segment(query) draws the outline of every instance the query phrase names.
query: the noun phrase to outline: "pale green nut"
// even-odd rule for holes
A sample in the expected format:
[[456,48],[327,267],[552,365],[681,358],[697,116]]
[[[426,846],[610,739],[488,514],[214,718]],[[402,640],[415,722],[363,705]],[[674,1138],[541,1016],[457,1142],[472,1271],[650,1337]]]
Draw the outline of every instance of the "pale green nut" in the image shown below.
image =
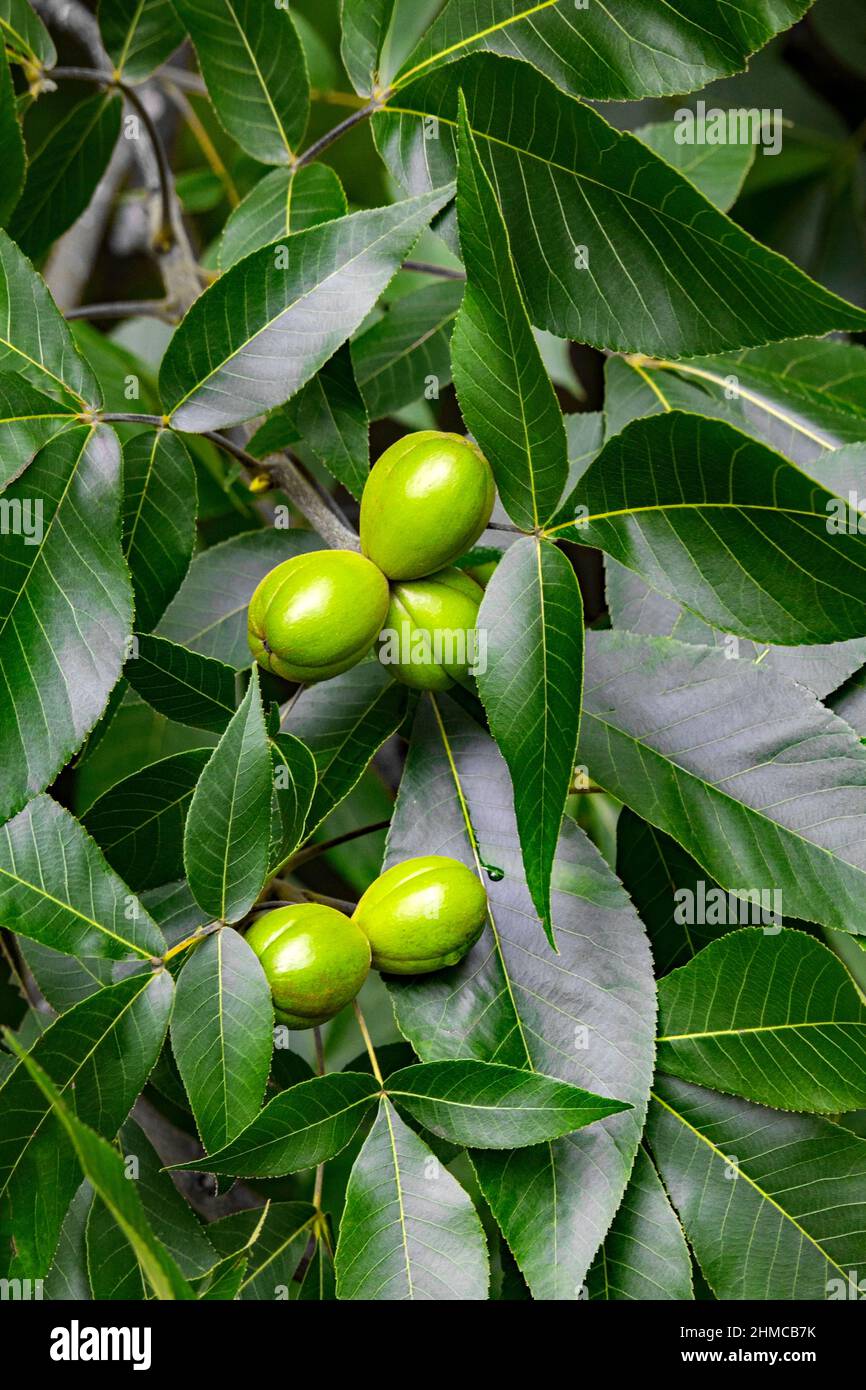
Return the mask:
[[488,524],[495,499],[495,486],[488,462],[474,443],[460,435],[427,430],[404,436],[380,456],[370,473],[363,492],[360,516],[361,550],[392,580],[420,578],[443,568],[473,546]]
[[434,855],[409,859],[388,869],[365,891],[351,919],[363,930],[371,945],[373,967],[383,972],[402,975],[426,974],[458,963],[479,938],[485,925],[488,904],[485,889],[477,876],[461,862],[449,857]]
[[305,903],[288,905],[265,914],[258,919],[246,934],[246,941],[258,957],[271,988],[277,1021],[293,1029],[308,1029],[328,1021],[354,999],[364,983],[370,968],[371,952],[367,938],[352,919],[325,905]]
[[450,567],[424,579],[393,583],[387,616],[379,640],[379,660],[398,681],[418,690],[444,691],[455,682],[464,683],[475,669],[482,651],[477,632],[477,614],[484,593],[481,587],[463,571]]
[[353,551],[324,550],[297,555],[275,567],[258,585],[250,602],[248,614],[248,638],[251,651],[262,668],[294,682],[315,682],[332,677],[354,666],[369,653],[385,620],[389,602],[388,584],[382,573],[365,557]]

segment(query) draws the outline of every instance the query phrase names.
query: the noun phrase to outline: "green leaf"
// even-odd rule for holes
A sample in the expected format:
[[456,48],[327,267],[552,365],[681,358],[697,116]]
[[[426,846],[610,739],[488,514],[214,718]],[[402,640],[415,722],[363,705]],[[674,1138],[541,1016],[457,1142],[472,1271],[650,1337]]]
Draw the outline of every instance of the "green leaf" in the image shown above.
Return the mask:
[[866,347],[830,339],[778,343],[722,357],[707,357],[678,362],[660,362],[649,359],[611,358],[606,363],[605,415],[608,433],[618,433],[634,417],[678,408],[725,419],[803,467],[821,457],[825,451],[866,438]]
[[676,839],[720,885],[738,894],[777,889],[782,895],[784,915],[855,933],[863,930],[864,858],[858,829],[866,780],[866,751],[850,728],[800,687],[760,666],[727,660],[717,652],[662,639],[599,632],[588,637],[587,670],[593,674],[585,690],[579,754],[595,780],[642,817]]
[[701,645],[720,647],[728,658],[758,663],[803,685],[822,699],[835,690],[866,661],[866,638],[856,638],[844,642],[790,646],[757,643],[725,633],[649,586],[639,575],[607,556],[605,560],[607,599],[614,626],[649,636],[675,637],[680,641]]
[[353,339],[351,350],[357,380],[372,420],[395,413],[425,396],[431,378],[438,394],[451,380],[450,342],[453,323],[463,298],[464,286],[461,280],[443,280],[424,285],[394,300],[380,319]]
[[82,825],[100,847],[108,863],[135,892],[155,887],[183,876],[183,832],[195,788],[211,755],[211,749],[191,749],[156,761],[117,782],[91,805],[82,817]]
[[135,1184],[151,1227],[187,1279],[201,1276],[213,1267],[217,1254],[194,1210],[179,1192],[170,1176],[164,1171],[161,1158],[142,1127],[131,1118],[121,1127],[119,1140],[125,1161],[130,1168],[133,1160],[135,1167]]
[[269,528],[245,533],[210,548],[194,558],[186,577],[158,626],[158,635],[193,651],[220,661],[236,669],[249,666],[250,654],[247,633],[247,611],[251,597],[258,584],[272,568],[292,556],[321,548],[321,542],[309,531],[285,531]]
[[272,1053],[274,1016],[270,987],[257,957],[236,930],[221,929],[194,947],[180,974],[171,1029],[173,1051],[205,1150],[221,1150],[258,1114],[268,1077]]
[[76,820],[46,794],[33,799],[20,814],[0,828],[0,923],[8,929],[83,961],[121,959],[134,955],[144,958],[161,956],[166,946],[160,931],[135,897],[109,867],[95,843]]
[[142,893],[141,901],[161,928],[169,944],[174,945],[189,936],[200,927],[208,924],[209,916],[196,903],[186,880],[179,880]]
[[223,272],[253,252],[283,237],[344,216],[348,210],[345,194],[336,172],[327,165],[315,163],[296,170],[275,169],[260,180],[230,215],[225,224],[219,246],[219,266]]
[[8,373],[0,373],[0,488],[4,488],[21,474],[45,445],[67,427],[76,423],[75,416],[59,406],[57,402],[31,386],[23,377]]
[[363,663],[341,676],[306,688],[292,706],[284,721],[285,730],[300,739],[311,751],[316,763],[318,780],[307,824],[307,835],[311,834],[356,785],[375,753],[404,721],[408,703],[407,689],[392,680],[379,662]]
[[401,1120],[386,1097],[382,1099],[373,1127],[351,1171],[335,1260],[338,1297],[342,1300],[391,1301],[411,1299],[477,1301],[487,1299],[489,1279],[486,1240],[472,1200],[419,1137]]
[[553,930],[550,918],[550,881],[563,813],[572,782],[580,716],[583,675],[583,612],[578,580],[568,558],[549,542],[527,537],[512,544],[490,579],[478,617],[478,631],[487,635],[485,670],[479,662],[478,689],[494,735],[509,768],[527,881],[536,910],[553,945]]
[[38,1089],[47,1100],[49,1108],[70,1140],[85,1176],[110,1211],[129,1242],[156,1297],[160,1299],[191,1299],[193,1294],[174,1261],[152,1232],[134,1184],[128,1181],[123,1160],[115,1149],[68,1108],[59,1092],[43,1069],[11,1038],[11,1044]]
[[683,139],[684,127],[676,121],[660,122],[640,127],[634,134],[693,183],[703,195],[724,213],[736,202],[755,157],[755,145],[751,143],[712,144],[707,141],[706,121],[695,119],[691,143]]
[[452,367],[458,396],[465,423],[490,462],[501,499],[511,519],[523,529],[535,529],[549,520],[562,494],[568,471],[566,437],[561,412],[531,327],[514,266],[510,239],[494,190],[482,166],[461,93],[457,208],[461,247],[467,271],[466,293],[452,339]]
[[169,431],[156,431],[135,436],[125,444],[123,451],[123,518],[124,550],[133,580],[137,627],[146,632],[153,628],[176,593],[188,569],[196,538],[196,485],[193,465],[183,441]]
[[22,478],[3,494],[9,516],[21,518],[19,532],[5,540],[0,555],[0,755],[5,770],[0,798],[0,820],[7,818],[51,781],[95,725],[122,670],[132,614],[131,586],[119,543],[119,450],[111,429],[82,427],[69,431],[44,447]]
[[89,957],[83,961],[28,938],[19,937],[17,945],[41,992],[55,1011],[62,1013],[112,982],[114,978],[115,962],[109,959]]
[[315,1166],[334,1156],[350,1142],[371,1110],[374,1097],[380,1093],[379,1083],[370,1075],[343,1072],[314,1077],[279,1093],[234,1140],[218,1152],[176,1167],[182,1169],[249,1177],[276,1177]]
[[247,693],[200,777],[187,817],[184,838],[184,858],[190,885],[198,902],[216,919],[232,923],[244,916],[260,892],[267,873],[272,790],[271,761],[261,702],[257,670],[255,666]]
[[45,141],[31,158],[24,190],[9,223],[9,233],[25,254],[35,259],[41,257],[54,241],[74,223],[86,208],[107,166],[119,134],[121,117],[121,104],[115,92],[97,94],[76,105],[50,132]]
[[[684,178],[633,136],[613,129],[598,112],[561,92],[531,68],[481,55],[451,64],[404,87],[372,121],[377,144],[401,185],[418,194],[453,177],[459,89],[463,89],[480,159],[499,197],[528,314],[536,326],[596,347],[677,357],[749,346],[773,340],[866,326],[866,314],[812,281],[788,261],[758,244],[715,208]],[[438,139],[425,138],[433,117]]]
[[[113,1137],[142,1089],[162,1047],[172,1006],[173,984],[166,971],[135,976],[98,992],[57,1019],[35,1043],[31,1053],[64,1096],[73,1096],[77,1115],[104,1137]],[[14,1238],[18,1267],[26,1277],[41,1277],[51,1263],[65,1213],[81,1178],[70,1158],[62,1130],[28,1069],[19,1062],[4,1079],[0,1091],[4,1119],[0,1141],[0,1206],[9,1235]]]
[[[733,10],[719,0],[681,0],[662,16],[641,7],[575,6],[572,0],[546,0],[530,5],[521,0],[448,0],[426,4],[419,15],[417,0],[347,0],[343,7],[344,57],[357,50],[349,71],[357,90],[369,92],[371,72],[382,87],[396,80],[398,91],[415,73],[434,70],[469,52],[486,51],[531,64],[569,92],[601,100],[677,94],[699,88],[715,78],[744,69],[748,56],[803,16],[810,0],[759,0]],[[411,27],[404,37],[400,29],[408,23]]]
[[663,594],[678,601],[715,626],[758,641],[792,644],[843,640],[866,635],[866,609],[862,581],[866,539],[831,527],[840,507],[847,517],[848,491],[866,471],[866,454],[838,467],[834,479],[827,465],[811,464],[809,477],[781,456],[720,421],[674,412],[633,423],[607,443],[583,476],[577,490],[579,522],[566,534],[582,543],[599,546]]
[[632,1107],[621,1102],[596,1096],[562,1081],[514,1067],[470,1059],[417,1064],[393,1073],[387,1080],[387,1095],[432,1133],[460,1145],[484,1149],[510,1149],[541,1143],[573,1132],[600,1119]]
[[125,81],[135,83],[146,79],[171,56],[184,40],[184,30],[169,0],[113,0],[99,0],[97,13],[103,41],[117,72]]
[[4,164],[4,178],[3,187],[0,191],[0,225],[5,225],[20,196],[24,181],[26,166],[26,156],[21,128],[18,118],[16,98],[9,70],[9,64],[5,47],[0,45],[0,143]]
[[5,46],[14,61],[34,66],[53,67],[57,60],[56,50],[48,31],[27,0],[0,0],[0,26]]
[[369,472],[369,450],[367,410],[358,388],[348,347],[344,345],[300,391],[285,409],[286,421],[307,448],[311,449],[338,481],[359,500]]
[[624,807],[617,821],[617,874],[628,891],[649,934],[658,978],[677,967],[686,964],[705,946],[722,934],[733,929],[727,922],[683,921],[678,919],[692,915],[677,911],[678,902],[689,901],[682,893],[700,894],[702,882],[704,894],[719,887],[675,840]]
[[284,242],[261,248],[227,272],[197,300],[175,332],[160,366],[160,386],[165,408],[176,428],[198,433],[243,421],[287,400],[306,383],[358,327],[432,216],[446,204],[453,190],[448,188],[384,208],[365,210],[299,233]]
[[298,1301],[336,1301],[336,1282],[333,1256],[321,1237],[316,1240],[313,1254],[308,1263],[300,1282],[297,1294]]
[[87,1222],[94,1194],[88,1182],[83,1181],[73,1199],[65,1217],[53,1263],[44,1281],[43,1297],[49,1301],[89,1301],[91,1297],[88,1275],[86,1246],[85,1242]]
[[309,85],[303,48],[288,9],[256,0],[171,0],[178,15],[193,40],[210,97],[218,117],[228,134],[253,158],[263,163],[284,165],[292,163],[306,126],[309,108]]
[[212,657],[203,656],[164,638],[144,633],[135,635],[135,648],[124,669],[124,674],[134,690],[158,712],[170,720],[217,733],[223,732],[236,710],[238,675],[234,668]]
[[135,1252],[121,1229],[114,1220],[111,1210],[100,1200],[91,1203],[86,1229],[86,1254],[92,1298],[97,1301],[143,1301],[147,1296],[147,1285]]
[[277,734],[270,741],[273,770],[272,826],[269,866],[274,870],[282,866],[304,838],[306,825],[316,786],[316,764],[312,752],[299,739],[287,734]]
[[470,1058],[512,1066],[559,1079],[597,1094],[613,1095],[635,1107],[561,1139],[509,1154],[477,1152],[474,1161],[483,1193],[536,1299],[573,1300],[621,1200],[636,1151],[653,1065],[653,986],[648,946],[633,907],[594,847],[570,820],[563,824],[553,878],[552,915],[560,954],[553,953],[538,930],[526,884],[516,827],[511,812],[508,773],[491,740],[445,698],[437,702],[442,727],[424,704],[419,711],[389,837],[388,865],[418,854],[443,853],[474,864],[464,812],[474,828],[480,861],[492,868],[486,885],[491,916],[482,938],[457,967],[424,977],[387,981],[399,1026],[424,1062]]
[[0,318],[6,326],[0,337],[0,364],[6,372],[21,372],[29,382],[42,390],[71,396],[79,407],[96,407],[102,403],[102,394],[91,369],[76,348],[69,329],[53,301],[46,286],[29,261],[5,232],[0,231]]
[[644,1148],[640,1146],[625,1195],[602,1247],[587,1277],[586,1287],[589,1300],[615,1301],[636,1300],[644,1301],[669,1300],[688,1301],[694,1299],[690,1255],[681,1228],[653,1164]]
[[659,983],[658,1068],[686,1080],[783,1110],[841,1113],[866,1107],[866,1013],[854,983],[837,956],[819,941],[799,931],[783,930],[772,936],[753,928],[730,933],[700,952],[695,959]]
[[856,1297],[857,1274],[866,1235],[862,1197],[866,1168],[866,1142],[824,1119],[811,1116],[786,1115],[664,1077],[657,1082],[647,1133],[663,1182],[675,1206],[706,1279],[718,1299],[824,1300],[830,1297]]
[[[268,1208],[264,1223],[250,1253],[249,1264],[241,1283],[238,1296],[243,1301],[270,1301],[287,1298],[293,1278],[310,1238],[316,1208],[304,1202],[272,1202]],[[261,1209],[237,1211],[209,1225],[209,1235],[221,1253],[226,1256],[241,1248],[261,1218]]]

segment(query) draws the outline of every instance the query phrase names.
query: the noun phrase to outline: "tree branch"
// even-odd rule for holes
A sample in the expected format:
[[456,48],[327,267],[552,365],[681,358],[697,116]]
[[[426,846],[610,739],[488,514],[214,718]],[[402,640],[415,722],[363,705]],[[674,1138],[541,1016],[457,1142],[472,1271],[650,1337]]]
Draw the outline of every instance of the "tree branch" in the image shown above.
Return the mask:
[[297,159],[294,166],[296,170],[314,161],[332,144],[352,128],[371,116],[376,110],[380,109],[380,102],[372,101],[355,111],[341,122],[326,132],[305,151]]
[[359,550],[360,544],[357,534],[323,499],[312,484],[288,456],[261,461],[230,439],[216,432],[207,432],[202,436],[226,451],[253,472],[269,474],[277,486],[285,492],[292,502],[326,543],[333,548]]
[[[165,225],[164,196],[168,193],[172,239],[168,247],[153,245],[168,300],[184,312],[201,292],[202,284],[196,259],[183,222],[180,204],[171,174],[167,171],[167,190],[158,164],[160,156],[149,141],[129,141],[143,182],[151,196],[159,198],[160,222]],[[93,60],[95,78],[101,73],[113,73],[113,66],[102,42],[100,30],[95,18],[79,0],[34,0],[35,7],[46,21],[74,37]],[[148,94],[164,100],[162,93],[155,87],[150,93],[144,88],[136,88],[136,97],[145,111]],[[155,128],[150,111],[147,111],[148,131]],[[130,102],[141,115],[141,110],[134,100]],[[130,98],[128,88],[123,95]]]

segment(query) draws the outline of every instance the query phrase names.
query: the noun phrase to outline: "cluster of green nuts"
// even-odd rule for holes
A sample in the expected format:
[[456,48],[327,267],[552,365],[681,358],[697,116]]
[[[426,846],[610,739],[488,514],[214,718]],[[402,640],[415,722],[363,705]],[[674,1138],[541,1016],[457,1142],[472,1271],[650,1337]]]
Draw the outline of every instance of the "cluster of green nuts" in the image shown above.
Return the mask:
[[435,855],[410,859],[388,869],[365,891],[351,918],[332,907],[313,903],[290,904],[260,916],[245,937],[260,960],[272,990],[277,1021],[293,1029],[307,1029],[330,1020],[358,994],[371,967],[393,975],[422,975],[456,964],[482,935],[487,909],[486,893],[478,878],[459,860]]
[[426,431],[405,436],[383,453],[371,470],[362,496],[360,520],[361,551],[323,550],[296,556],[275,567],[259,584],[249,605],[248,632],[251,650],[261,667],[294,682],[316,682],[350,669],[370,652],[378,638],[380,659],[398,680],[417,689],[441,690],[465,678],[474,658],[472,641],[451,641],[452,633],[473,637],[483,589],[476,577],[452,563],[473,546],[489,522],[496,493],[487,460],[473,442],[456,434]]

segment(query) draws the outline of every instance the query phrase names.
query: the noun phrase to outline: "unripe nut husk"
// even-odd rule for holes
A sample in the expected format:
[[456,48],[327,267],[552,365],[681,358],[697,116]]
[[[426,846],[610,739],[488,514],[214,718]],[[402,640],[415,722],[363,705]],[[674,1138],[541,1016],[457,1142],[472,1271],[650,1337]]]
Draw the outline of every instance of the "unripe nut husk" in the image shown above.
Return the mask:
[[404,436],[382,454],[371,471],[364,488],[360,516],[361,550],[392,580],[420,578],[451,564],[453,560],[471,548],[488,524],[495,499],[495,487],[489,464],[475,444],[463,436],[435,431],[424,431]]
[[293,1029],[308,1029],[328,1021],[354,999],[364,983],[370,968],[371,954],[369,942],[357,923],[337,910],[321,904],[304,903],[288,905],[262,915],[245,935],[247,943],[259,958],[271,988],[277,1021]]
[[370,940],[373,967],[387,973],[403,975],[426,974],[458,963],[482,934],[487,914],[487,893],[477,876],[458,859],[434,855],[409,859],[388,869],[369,887],[360,900],[352,918]]
[[476,631],[478,610],[483,596],[482,588],[462,570],[450,568],[422,579],[392,584],[388,613],[379,640],[378,658],[394,678],[414,689],[440,691],[448,689],[454,682],[465,683],[478,655]]
[[365,557],[353,551],[324,550],[296,555],[274,568],[258,585],[250,602],[248,613],[248,638],[251,651],[262,668],[294,682],[315,682],[337,675],[358,663],[370,651],[385,620],[389,602],[388,584],[382,573]]

